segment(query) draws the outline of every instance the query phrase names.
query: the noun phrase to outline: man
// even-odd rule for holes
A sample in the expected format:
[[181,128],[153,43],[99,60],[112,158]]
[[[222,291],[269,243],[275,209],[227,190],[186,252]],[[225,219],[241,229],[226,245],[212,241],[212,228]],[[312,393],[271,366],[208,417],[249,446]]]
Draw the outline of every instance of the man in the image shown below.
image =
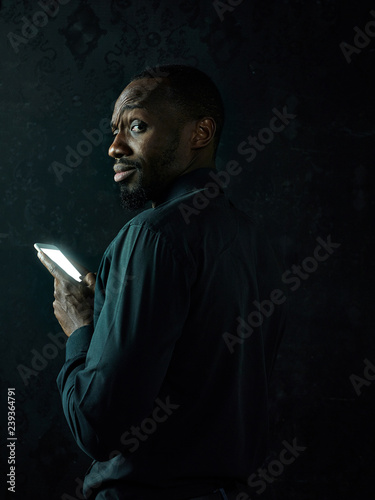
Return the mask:
[[[97,276],[88,272],[82,284],[73,283],[40,252],[38,256],[55,277],[55,314],[67,336],[66,361],[57,379],[67,421],[78,444],[94,461],[84,481],[85,498],[112,499],[162,500],[249,498],[247,480],[267,457],[267,384],[284,324],[285,298],[281,292],[280,273],[266,239],[245,214],[234,207],[221,187],[224,176],[215,171],[215,156],[224,120],[223,106],[218,90],[205,74],[188,66],[170,65],[147,70],[134,78],[117,99],[112,118],[114,139],[108,153],[114,160],[115,181],[119,184],[124,208],[140,209],[150,200],[153,206],[138,214],[126,224],[105,252]],[[94,310],[90,307],[95,293]]]

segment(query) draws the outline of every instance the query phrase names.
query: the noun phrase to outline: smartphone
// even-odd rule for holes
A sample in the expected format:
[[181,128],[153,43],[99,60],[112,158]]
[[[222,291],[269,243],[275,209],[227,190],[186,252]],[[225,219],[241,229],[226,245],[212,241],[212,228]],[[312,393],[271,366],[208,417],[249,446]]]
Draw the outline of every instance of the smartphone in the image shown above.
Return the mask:
[[82,282],[81,276],[83,275],[78,270],[61,251],[60,249],[53,245],[42,243],[34,243],[34,249],[42,251],[61,268],[69,275],[78,282]]

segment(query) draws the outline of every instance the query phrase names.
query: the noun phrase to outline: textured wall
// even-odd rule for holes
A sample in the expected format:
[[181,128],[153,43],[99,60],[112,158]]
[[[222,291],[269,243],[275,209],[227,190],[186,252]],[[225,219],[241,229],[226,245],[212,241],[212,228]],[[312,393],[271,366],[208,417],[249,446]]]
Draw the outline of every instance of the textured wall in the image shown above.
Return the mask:
[[[282,257],[290,292],[291,315],[288,330],[281,346],[272,387],[272,448],[278,461],[286,441],[305,448],[290,465],[274,466],[267,476],[271,482],[276,478],[280,500],[368,498],[375,466],[373,429],[375,361],[372,315],[373,301],[373,234],[369,228],[374,206],[374,98],[375,12],[370,2],[287,0],[229,0],[225,1],[163,0],[60,1],[59,8],[45,13],[37,1],[2,1],[0,22],[1,74],[0,97],[2,161],[0,165],[1,213],[0,237],[2,289],[0,351],[2,450],[2,488],[7,474],[6,387],[16,388],[16,494],[10,498],[60,499],[64,493],[81,498],[76,488],[90,462],[74,443],[63,418],[55,380],[64,358],[63,337],[52,312],[53,280],[35,257],[34,241],[54,242],[70,250],[77,259],[95,271],[106,246],[131,215],[121,210],[107,150],[111,141],[103,120],[110,117],[113,103],[132,75],[147,64],[174,62],[191,64],[207,71],[216,81],[225,99],[227,120],[217,166],[223,170],[229,160],[239,161],[243,171],[231,179],[226,191],[236,204],[269,228],[270,237]],[[313,259],[320,240],[335,242],[326,260]],[[288,113],[283,129],[270,133],[268,129],[276,113]],[[100,133],[87,144],[87,132],[101,128]],[[251,136],[258,141],[251,151],[247,138]]]

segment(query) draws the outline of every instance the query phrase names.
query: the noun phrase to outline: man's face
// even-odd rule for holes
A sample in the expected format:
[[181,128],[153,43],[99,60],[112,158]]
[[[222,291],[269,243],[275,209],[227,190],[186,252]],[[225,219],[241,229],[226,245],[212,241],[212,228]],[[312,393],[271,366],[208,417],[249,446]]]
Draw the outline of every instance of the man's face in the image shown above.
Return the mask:
[[109,155],[116,160],[114,167],[115,173],[115,181],[119,183],[121,191],[122,205],[128,209],[138,209],[143,207],[148,200],[156,202],[163,191],[174,178],[184,173],[189,166],[189,153],[188,140],[191,133],[191,123],[186,123],[182,126],[180,121],[181,117],[179,113],[167,100],[164,85],[158,86],[158,82],[154,79],[142,79],[130,83],[121,94],[116,103],[112,118],[114,140],[109,149]]

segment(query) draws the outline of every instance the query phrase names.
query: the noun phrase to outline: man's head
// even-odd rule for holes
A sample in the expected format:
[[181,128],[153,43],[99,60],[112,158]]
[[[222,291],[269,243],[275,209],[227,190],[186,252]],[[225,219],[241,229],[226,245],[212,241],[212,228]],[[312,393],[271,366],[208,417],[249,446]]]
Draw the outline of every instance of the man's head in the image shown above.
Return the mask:
[[115,105],[112,121],[115,137],[108,154],[117,160],[114,167],[116,173],[115,180],[120,184],[123,207],[131,209],[142,208],[147,201],[151,200],[155,203],[174,178],[201,167],[215,167],[214,160],[224,120],[223,104],[217,88],[205,74],[189,66],[170,65],[150,68],[135,76],[119,97]]

